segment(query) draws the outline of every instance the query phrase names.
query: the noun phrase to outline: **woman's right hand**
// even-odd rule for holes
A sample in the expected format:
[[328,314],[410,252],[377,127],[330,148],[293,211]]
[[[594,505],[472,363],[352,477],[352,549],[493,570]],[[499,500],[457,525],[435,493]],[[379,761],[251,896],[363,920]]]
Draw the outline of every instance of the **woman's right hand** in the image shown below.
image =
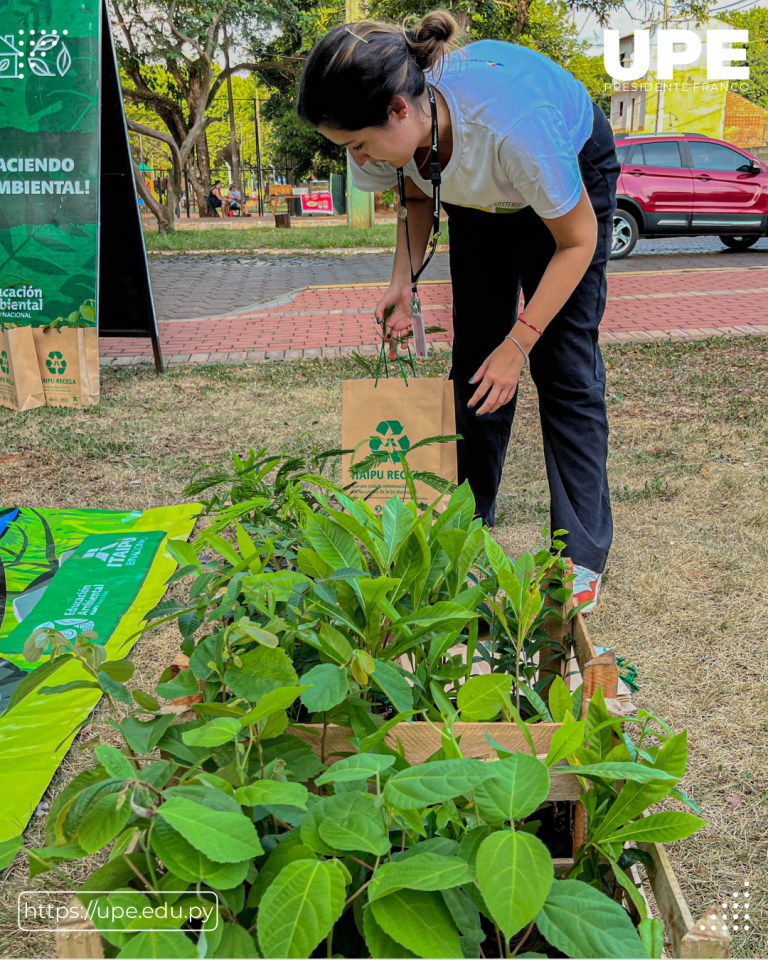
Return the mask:
[[[399,337],[405,334],[411,327],[411,312],[410,308],[411,294],[411,286],[390,286],[377,304],[375,310],[375,319],[379,322],[383,322],[385,312],[388,307],[394,307],[387,320],[386,325],[388,337]],[[396,348],[394,340],[388,340],[390,347],[390,359],[396,359]]]

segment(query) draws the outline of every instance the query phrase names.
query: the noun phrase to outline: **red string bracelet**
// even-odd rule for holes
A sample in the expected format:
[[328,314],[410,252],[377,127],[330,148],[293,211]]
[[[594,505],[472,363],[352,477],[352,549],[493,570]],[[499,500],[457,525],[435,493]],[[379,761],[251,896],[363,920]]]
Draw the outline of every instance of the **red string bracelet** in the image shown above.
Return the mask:
[[517,317],[518,321],[536,332],[539,337],[543,336],[542,335],[542,331],[540,331],[531,324],[524,320],[523,316],[521,314],[518,318]]

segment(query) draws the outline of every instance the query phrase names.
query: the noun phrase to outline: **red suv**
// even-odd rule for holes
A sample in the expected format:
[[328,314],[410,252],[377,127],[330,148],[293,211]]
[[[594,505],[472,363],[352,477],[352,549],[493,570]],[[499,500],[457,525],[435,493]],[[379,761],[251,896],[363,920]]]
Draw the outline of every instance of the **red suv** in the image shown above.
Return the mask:
[[755,244],[759,238],[768,235],[768,173],[765,165],[740,148],[699,134],[643,135],[617,136],[616,147],[622,169],[617,188],[617,208],[615,213],[611,259],[619,259],[630,255],[639,237],[717,235],[725,245],[734,250],[744,250]]

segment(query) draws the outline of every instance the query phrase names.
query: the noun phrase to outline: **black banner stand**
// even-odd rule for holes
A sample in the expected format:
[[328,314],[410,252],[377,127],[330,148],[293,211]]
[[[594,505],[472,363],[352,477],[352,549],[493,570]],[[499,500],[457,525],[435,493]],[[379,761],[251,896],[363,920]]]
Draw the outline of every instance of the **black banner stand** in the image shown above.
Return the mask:
[[119,81],[119,77],[108,8],[102,3],[99,242],[97,298],[98,337],[151,338],[156,371],[162,373],[164,369],[133,170],[127,127]]

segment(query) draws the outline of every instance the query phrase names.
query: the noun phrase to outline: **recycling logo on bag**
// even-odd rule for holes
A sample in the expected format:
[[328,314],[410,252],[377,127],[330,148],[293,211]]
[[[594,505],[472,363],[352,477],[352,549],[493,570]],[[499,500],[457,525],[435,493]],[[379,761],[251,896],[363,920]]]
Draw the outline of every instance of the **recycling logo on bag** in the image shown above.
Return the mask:
[[0,372],[5,375],[7,375],[10,373],[10,369],[7,352],[4,349],[0,354]]
[[370,437],[369,442],[370,449],[373,453],[382,452],[389,453],[391,462],[396,463],[401,462],[400,451],[407,451],[410,447],[410,439],[403,433],[404,427],[398,420],[380,422],[376,429],[376,433]]
[[67,368],[67,364],[60,351],[51,351],[46,360],[46,366],[49,372],[55,376],[60,376],[64,374]]

